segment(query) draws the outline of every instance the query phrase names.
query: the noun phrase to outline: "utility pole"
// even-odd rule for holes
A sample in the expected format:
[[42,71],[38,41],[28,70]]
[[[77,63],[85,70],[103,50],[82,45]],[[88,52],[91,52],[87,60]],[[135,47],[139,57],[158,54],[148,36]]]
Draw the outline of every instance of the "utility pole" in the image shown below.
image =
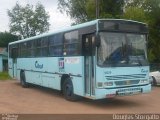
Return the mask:
[[99,0],[95,0],[96,4],[96,19],[100,18],[99,17]]

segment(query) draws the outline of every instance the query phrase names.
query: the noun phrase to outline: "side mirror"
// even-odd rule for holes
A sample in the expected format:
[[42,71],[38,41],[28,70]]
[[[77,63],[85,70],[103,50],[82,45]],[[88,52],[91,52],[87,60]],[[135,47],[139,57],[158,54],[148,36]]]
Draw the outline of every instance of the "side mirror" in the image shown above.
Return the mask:
[[98,33],[96,36],[96,46],[99,47],[100,45],[100,37]]

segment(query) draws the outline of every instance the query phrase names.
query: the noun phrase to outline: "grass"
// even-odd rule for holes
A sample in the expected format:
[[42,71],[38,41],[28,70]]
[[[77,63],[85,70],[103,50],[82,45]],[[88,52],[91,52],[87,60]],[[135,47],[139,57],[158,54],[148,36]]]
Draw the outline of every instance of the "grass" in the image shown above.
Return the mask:
[[3,80],[8,80],[12,78],[8,75],[8,72],[0,72],[0,81]]

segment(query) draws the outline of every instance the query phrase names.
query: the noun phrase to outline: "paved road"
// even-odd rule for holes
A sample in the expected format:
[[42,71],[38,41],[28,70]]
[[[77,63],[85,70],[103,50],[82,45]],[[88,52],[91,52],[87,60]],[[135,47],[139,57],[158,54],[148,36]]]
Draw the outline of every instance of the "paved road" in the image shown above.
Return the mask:
[[31,86],[30,88],[22,88],[18,81],[11,80],[13,81],[10,80],[6,81],[1,81],[0,84],[0,113],[22,113],[20,114],[27,113],[27,114],[32,113],[39,114],[43,113],[43,114],[47,113],[52,114],[52,113],[57,114],[57,113],[64,114],[101,114],[108,113],[106,114],[112,113],[110,114],[117,113],[160,113],[160,87],[153,87],[151,93],[147,94],[133,96],[121,97],[117,97],[112,99],[108,99],[95,101],[87,99],[82,99],[81,101],[75,102],[70,102],[65,100],[62,95],[57,91],[52,90],[35,86]]

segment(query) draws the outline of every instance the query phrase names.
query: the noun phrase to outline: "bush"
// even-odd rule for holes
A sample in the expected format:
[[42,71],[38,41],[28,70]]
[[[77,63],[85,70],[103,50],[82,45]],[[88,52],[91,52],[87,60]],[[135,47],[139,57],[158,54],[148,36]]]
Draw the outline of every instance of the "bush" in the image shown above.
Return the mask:
[[12,78],[8,75],[8,72],[0,72],[0,80],[8,80]]

